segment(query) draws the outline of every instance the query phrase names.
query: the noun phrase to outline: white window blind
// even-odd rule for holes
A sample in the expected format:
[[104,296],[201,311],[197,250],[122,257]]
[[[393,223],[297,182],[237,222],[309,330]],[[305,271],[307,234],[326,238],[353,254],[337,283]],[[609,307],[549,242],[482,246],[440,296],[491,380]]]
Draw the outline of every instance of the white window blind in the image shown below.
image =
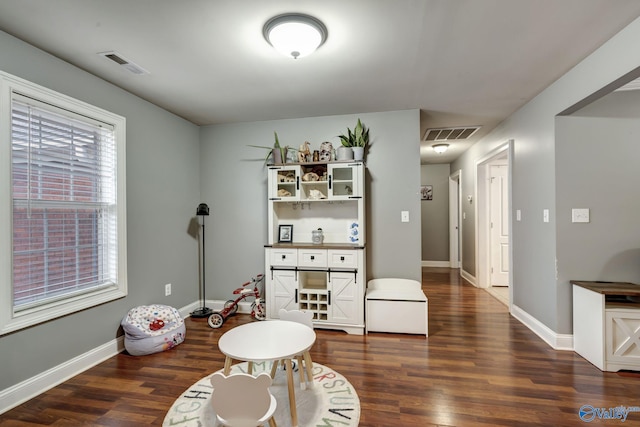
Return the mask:
[[11,171],[13,250],[13,307],[15,312],[113,285],[117,280],[117,182],[116,147],[113,127],[108,124],[13,93],[11,104]]

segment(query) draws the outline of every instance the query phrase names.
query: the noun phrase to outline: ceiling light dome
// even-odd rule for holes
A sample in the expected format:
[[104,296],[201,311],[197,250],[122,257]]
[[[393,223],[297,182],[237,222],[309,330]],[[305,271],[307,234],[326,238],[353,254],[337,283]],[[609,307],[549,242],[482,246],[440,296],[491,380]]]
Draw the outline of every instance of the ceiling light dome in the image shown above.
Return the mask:
[[441,154],[447,151],[449,147],[449,144],[436,144],[432,146],[433,149],[436,153]]
[[327,35],[327,30],[323,23],[317,19],[311,16],[302,14],[283,14],[270,19],[265,25],[263,29],[263,34],[266,40],[279,52],[287,56],[295,59],[309,55],[325,42]]

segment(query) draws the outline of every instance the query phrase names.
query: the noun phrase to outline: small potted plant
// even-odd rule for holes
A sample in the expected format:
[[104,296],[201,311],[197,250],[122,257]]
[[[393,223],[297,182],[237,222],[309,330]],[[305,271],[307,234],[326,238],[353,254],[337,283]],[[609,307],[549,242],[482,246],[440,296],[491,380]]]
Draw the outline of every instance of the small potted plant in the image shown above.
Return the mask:
[[358,119],[357,124],[353,131],[349,128],[347,128],[347,134],[342,134],[338,136],[343,146],[337,148],[337,160],[349,160],[353,159],[358,160],[363,160],[364,154],[364,150],[369,141],[369,130],[362,124],[360,119]]
[[287,146],[282,147],[279,142],[277,132],[274,131],[275,142],[272,147],[267,146],[249,145],[249,146],[257,148],[263,148],[269,150],[265,158],[265,164],[267,164],[270,156],[273,160],[273,164],[282,164],[286,163],[287,159],[287,153],[289,149],[293,149],[291,147]]

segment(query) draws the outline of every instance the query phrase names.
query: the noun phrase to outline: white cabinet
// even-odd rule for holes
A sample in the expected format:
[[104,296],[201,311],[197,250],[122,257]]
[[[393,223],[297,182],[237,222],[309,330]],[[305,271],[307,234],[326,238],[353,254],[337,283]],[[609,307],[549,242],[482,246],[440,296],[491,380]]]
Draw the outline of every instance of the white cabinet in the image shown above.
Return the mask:
[[[364,265],[364,249],[312,249],[303,247],[296,249],[298,262],[295,267],[269,264],[267,276],[267,316],[272,319],[277,318],[280,308],[305,310],[313,313],[313,319],[315,327],[341,329],[353,334],[364,334],[364,280],[363,271],[357,268]],[[267,259],[279,261],[282,257],[280,248],[266,248]],[[345,260],[336,262],[328,262],[329,259]]]
[[353,163],[318,163],[287,165],[278,165],[270,166],[268,170],[268,199],[276,202],[349,200],[361,198],[363,194],[363,178],[364,164],[357,162]]
[[[314,312],[314,326],[335,329],[341,329],[350,333],[364,334],[365,247],[364,188],[365,165],[361,162],[331,162],[278,165],[270,166],[268,170],[268,241],[265,252],[267,318],[277,318],[279,308],[308,310]],[[279,228],[286,225],[292,230],[290,242],[279,242]],[[322,244],[312,244],[312,233],[320,228],[323,232],[324,239]]]
[[575,352],[579,354],[603,371],[633,370],[640,371],[640,302],[640,285],[628,283],[616,283],[572,281],[573,287],[573,336]]

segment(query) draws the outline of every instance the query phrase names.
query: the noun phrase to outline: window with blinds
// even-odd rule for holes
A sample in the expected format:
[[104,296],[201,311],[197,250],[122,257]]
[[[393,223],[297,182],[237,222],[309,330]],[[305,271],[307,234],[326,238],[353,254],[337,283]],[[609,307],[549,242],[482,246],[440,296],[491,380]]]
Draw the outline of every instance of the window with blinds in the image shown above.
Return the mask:
[[124,118],[9,75],[0,71],[0,129],[10,129],[0,133],[0,158],[10,159],[9,173],[4,167],[0,174],[0,241],[8,237],[10,241],[10,260],[0,254],[0,270],[10,270],[0,272],[0,328],[1,334],[93,306],[126,295],[126,219],[124,187]]
[[35,101],[19,95],[14,95],[11,108],[13,229],[13,290],[14,306],[17,310],[54,299],[115,283],[116,259],[110,251],[114,246],[117,223],[114,210],[116,186],[114,133],[112,127]]

